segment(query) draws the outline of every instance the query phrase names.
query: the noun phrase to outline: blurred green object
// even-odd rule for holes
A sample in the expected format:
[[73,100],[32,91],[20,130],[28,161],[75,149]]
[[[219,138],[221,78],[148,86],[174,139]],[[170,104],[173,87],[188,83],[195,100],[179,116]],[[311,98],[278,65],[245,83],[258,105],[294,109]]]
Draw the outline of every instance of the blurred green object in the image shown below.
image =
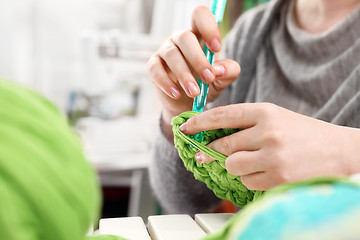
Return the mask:
[[360,185],[347,179],[339,178],[320,178],[302,182],[283,185],[265,193],[265,196],[258,201],[250,204],[233,217],[222,230],[214,234],[206,236],[203,240],[218,240],[222,239],[233,240],[258,240],[262,239],[271,240],[285,240],[289,239],[306,240],[317,239],[328,240],[332,239],[341,240],[359,239],[360,231],[358,224],[360,217]]
[[268,0],[244,0],[243,3],[243,11],[246,11],[257,6],[257,5],[262,4],[270,1]]
[[111,235],[95,235],[93,236],[89,236],[84,239],[85,240],[132,240],[130,239],[122,238],[122,237]]
[[78,138],[69,127],[66,120],[53,104],[39,94],[26,88],[11,82],[0,79],[0,212],[0,239],[9,240],[82,240],[91,224],[98,220],[101,201],[99,185],[94,171],[84,157],[82,147]]
[[227,3],[224,15],[223,20],[220,24],[220,33],[222,38],[224,38],[229,31],[234,25],[236,21],[242,13],[261,4],[269,2],[269,0],[228,0]]

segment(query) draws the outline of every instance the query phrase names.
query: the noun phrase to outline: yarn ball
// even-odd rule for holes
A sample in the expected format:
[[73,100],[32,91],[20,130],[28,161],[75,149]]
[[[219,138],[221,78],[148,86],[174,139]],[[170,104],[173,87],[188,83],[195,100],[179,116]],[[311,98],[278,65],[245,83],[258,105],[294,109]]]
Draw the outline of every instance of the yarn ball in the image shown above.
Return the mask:
[[332,239],[336,240],[355,239],[359,239],[360,233],[359,223],[360,215],[360,185],[345,179],[332,178],[334,179],[316,179],[300,183],[290,184],[282,186],[266,193],[264,197],[258,201],[247,206],[231,219],[225,228],[215,234],[207,236],[202,240],[218,240],[222,239],[235,240],[258,240],[262,239],[273,240],[285,240],[289,239],[300,240],[315,240],[319,239],[328,240]]
[[82,147],[78,138],[69,127],[66,120],[52,104],[38,93],[8,81],[0,80],[0,204],[0,239],[13,240],[67,240],[71,239],[78,240],[84,239],[85,235],[91,224],[98,219],[100,207],[100,190],[95,173],[84,157]]
[[[193,173],[195,178],[205,183],[209,189],[213,191],[217,197],[231,201],[235,205],[240,207],[244,206],[249,202],[256,199],[261,196],[262,192],[260,191],[253,191],[246,188],[241,182],[240,176],[233,175],[227,172],[225,165],[226,156],[205,146],[215,140],[239,131],[239,129],[221,129],[205,131],[203,141],[200,143],[180,131],[179,127],[190,118],[198,114],[197,112],[189,111],[188,112],[184,112],[178,116],[174,117],[171,122],[172,128],[174,135],[174,143],[186,168]],[[195,155],[198,149],[216,160],[209,163],[201,163],[195,160]]]

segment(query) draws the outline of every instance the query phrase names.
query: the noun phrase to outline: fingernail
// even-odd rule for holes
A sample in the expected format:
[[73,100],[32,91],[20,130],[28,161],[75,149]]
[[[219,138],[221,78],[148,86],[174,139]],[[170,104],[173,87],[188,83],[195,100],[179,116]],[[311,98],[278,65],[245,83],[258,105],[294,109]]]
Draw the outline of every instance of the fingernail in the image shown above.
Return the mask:
[[172,87],[171,86],[170,91],[171,94],[174,98],[178,98],[180,95],[180,93],[176,88]]
[[179,128],[180,131],[182,132],[186,131],[187,125],[186,121],[185,123],[182,124]]
[[220,50],[221,46],[221,42],[220,44],[219,40],[215,39],[210,42],[210,46],[211,50],[216,51]]
[[191,81],[188,85],[188,93],[192,96],[194,97],[198,95],[199,91],[198,87],[192,82]]
[[225,67],[222,65],[214,65],[215,73],[217,77],[220,77],[224,75],[225,73]]
[[203,161],[202,155],[200,151],[199,151],[195,154],[195,158],[197,161],[202,163]]
[[212,72],[208,69],[205,69],[202,73],[202,75],[205,81],[206,80],[208,82],[212,82],[215,78],[215,77]]

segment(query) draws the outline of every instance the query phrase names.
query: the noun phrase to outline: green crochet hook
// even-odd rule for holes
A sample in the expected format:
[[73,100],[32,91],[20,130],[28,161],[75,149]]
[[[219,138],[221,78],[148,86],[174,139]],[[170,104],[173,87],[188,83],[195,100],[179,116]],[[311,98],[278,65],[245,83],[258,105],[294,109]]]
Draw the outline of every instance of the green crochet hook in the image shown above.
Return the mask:
[[[195,98],[193,104],[193,111],[201,113],[204,109],[206,102],[208,92],[209,88],[209,84],[204,83],[198,76],[197,81],[197,83],[200,89],[200,94],[196,97]],[[225,9],[226,4],[226,0],[212,0],[211,3],[210,8],[211,12],[215,15],[215,19],[218,24],[222,21]],[[213,65],[214,57],[214,53],[210,51],[206,45],[207,44],[204,44],[203,49],[203,51],[211,65]],[[198,134],[191,136],[194,139],[199,142],[203,142],[203,132],[198,133]]]

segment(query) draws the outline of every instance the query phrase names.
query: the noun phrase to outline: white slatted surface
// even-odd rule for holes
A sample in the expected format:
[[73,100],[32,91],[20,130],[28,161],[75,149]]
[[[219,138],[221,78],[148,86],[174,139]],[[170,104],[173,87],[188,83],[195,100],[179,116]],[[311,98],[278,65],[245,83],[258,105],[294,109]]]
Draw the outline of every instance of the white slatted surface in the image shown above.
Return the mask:
[[207,214],[196,214],[195,216],[195,220],[198,225],[207,233],[212,233],[217,231],[224,227],[227,222],[234,214],[232,213],[217,213],[213,214],[209,213],[205,213]]
[[162,215],[158,216],[150,216],[148,219],[148,224],[150,235],[153,240],[197,240],[202,237],[206,235],[206,234],[196,222],[188,215]]
[[92,236],[94,233],[94,228],[93,224],[91,224],[86,235],[87,236]]
[[195,215],[195,221],[188,215],[166,215],[150,216],[148,219],[148,231],[141,217],[110,218],[100,220],[99,227],[99,234],[108,234],[115,235],[127,238],[131,240],[197,240],[209,233],[211,233],[221,229],[234,214],[222,213],[217,213],[215,214],[199,214]]
[[99,223],[99,234],[106,234],[115,235],[130,239],[131,240],[150,240],[150,238],[145,225],[144,222],[141,217],[126,217],[122,218],[113,218],[101,219]]

